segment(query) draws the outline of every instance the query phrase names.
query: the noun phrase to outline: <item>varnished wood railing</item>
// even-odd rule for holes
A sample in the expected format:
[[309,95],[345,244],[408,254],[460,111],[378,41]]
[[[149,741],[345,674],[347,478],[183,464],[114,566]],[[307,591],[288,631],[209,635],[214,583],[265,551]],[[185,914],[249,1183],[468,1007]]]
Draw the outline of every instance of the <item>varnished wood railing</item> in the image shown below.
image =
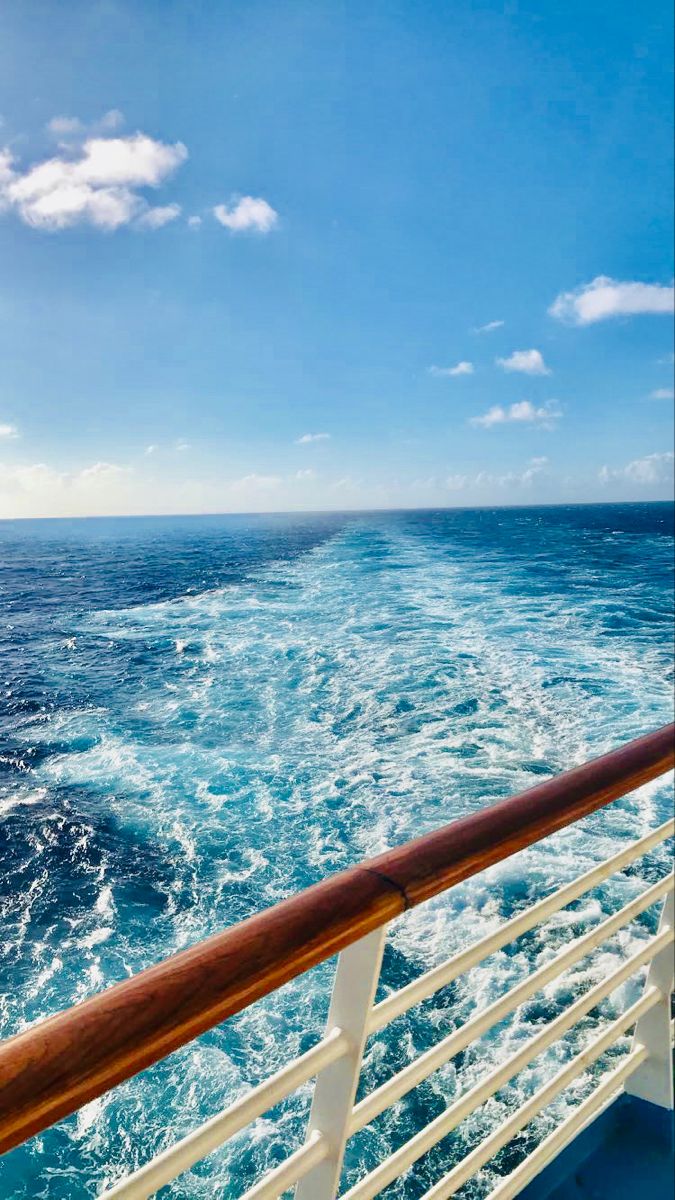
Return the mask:
[[122,1082],[303,972],[350,945],[405,911],[607,804],[667,771],[674,764],[673,725],[663,728],[598,759],[335,876],[120,983],[0,1044],[0,1152],[6,1151]]

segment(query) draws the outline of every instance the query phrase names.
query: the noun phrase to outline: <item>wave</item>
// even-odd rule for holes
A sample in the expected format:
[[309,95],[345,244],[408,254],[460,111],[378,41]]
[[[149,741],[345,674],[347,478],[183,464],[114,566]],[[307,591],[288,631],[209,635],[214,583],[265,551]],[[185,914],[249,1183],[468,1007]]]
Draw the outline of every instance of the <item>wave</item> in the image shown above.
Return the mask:
[[[655,569],[638,573],[626,539],[576,529],[536,534],[535,522],[511,518],[511,541],[431,517],[357,518],[300,557],[250,569],[247,578],[181,598],[88,612],[67,629],[69,670],[87,680],[87,701],[23,723],[16,737],[33,764],[14,809],[14,867],[30,885],[11,926],[13,977],[25,990],[3,1013],[8,1027],[17,1028],[356,861],[438,826],[641,733],[669,718],[672,698],[661,542],[640,545]],[[333,967],[327,963],[11,1155],[0,1170],[14,1195],[80,1199],[176,1139],[321,1034]],[[443,959],[523,906],[607,856],[667,815],[668,789],[656,783],[408,914],[391,929],[381,988],[397,986]],[[480,965],[368,1046],[363,1087],[372,1087],[551,955],[564,938],[589,927],[639,891],[641,875],[627,871],[546,925]],[[619,952],[650,927],[646,917],[592,963],[577,967],[352,1141],[345,1170],[348,1180],[376,1161],[522,1042],[565,999],[605,973]],[[301,1135],[310,1096],[307,1088],[264,1121],[170,1187],[174,1197],[235,1196],[260,1169],[278,1161]],[[556,1068],[613,1009],[611,1002],[529,1069],[386,1195],[420,1196],[441,1163],[447,1165]],[[489,1189],[492,1167],[461,1194],[481,1196]],[[534,1138],[560,1117],[565,1101],[534,1125]],[[660,859],[652,854],[644,871],[658,870]]]

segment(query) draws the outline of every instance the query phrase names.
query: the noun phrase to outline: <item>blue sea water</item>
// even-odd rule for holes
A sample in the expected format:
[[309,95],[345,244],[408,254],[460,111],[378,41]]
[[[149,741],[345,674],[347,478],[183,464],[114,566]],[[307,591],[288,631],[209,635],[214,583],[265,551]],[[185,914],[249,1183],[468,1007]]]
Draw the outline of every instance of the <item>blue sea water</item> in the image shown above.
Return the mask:
[[[0,914],[0,1033],[11,1033],[360,859],[437,827],[672,719],[672,504],[352,514],[0,522]],[[0,1161],[0,1197],[84,1200],[182,1135],[321,1036],[334,964],[318,968]],[[660,781],[405,916],[391,928],[381,990],[400,986],[517,910],[663,820],[671,807],[669,785]],[[370,1089],[552,954],[557,945],[622,904],[663,871],[664,854],[654,854],[436,995],[367,1046],[362,1089]],[[654,926],[650,914],[443,1069],[351,1142],[344,1179],[351,1183],[514,1049]],[[311,1096],[308,1087],[160,1194],[172,1198],[235,1197],[299,1143]],[[566,1059],[614,1008],[609,1000],[559,1046],[540,1058],[383,1195],[413,1199]],[[477,1197],[590,1086],[586,1076],[459,1195]]]

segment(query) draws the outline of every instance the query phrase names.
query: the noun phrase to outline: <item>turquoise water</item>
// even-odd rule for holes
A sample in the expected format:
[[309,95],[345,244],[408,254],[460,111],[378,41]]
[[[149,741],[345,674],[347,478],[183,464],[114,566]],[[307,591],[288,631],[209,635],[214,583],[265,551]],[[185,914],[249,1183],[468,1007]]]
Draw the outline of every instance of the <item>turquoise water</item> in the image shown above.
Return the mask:
[[[672,504],[407,513],[1,523],[0,871],[2,1032],[10,1033],[347,865],[471,811],[672,719]],[[180,1136],[321,1035],[333,966],[328,963],[1,1160],[0,1196],[82,1200]],[[406,916],[392,929],[381,988],[398,987],[519,908],[664,819],[670,809],[669,787],[657,783]],[[656,855],[471,972],[368,1046],[363,1085],[369,1089],[523,975],[558,945],[628,899],[663,869],[663,855]],[[649,917],[547,991],[352,1141],[345,1169],[350,1182],[402,1141],[602,973],[654,923]],[[169,1198],[237,1197],[261,1169],[282,1159],[300,1139],[310,1094],[308,1088],[162,1193]],[[613,1008],[610,1001],[559,1048],[538,1061],[384,1195],[413,1198],[566,1057]],[[502,1171],[564,1111],[569,1095],[495,1164]],[[487,1170],[462,1195],[483,1196],[494,1176]]]

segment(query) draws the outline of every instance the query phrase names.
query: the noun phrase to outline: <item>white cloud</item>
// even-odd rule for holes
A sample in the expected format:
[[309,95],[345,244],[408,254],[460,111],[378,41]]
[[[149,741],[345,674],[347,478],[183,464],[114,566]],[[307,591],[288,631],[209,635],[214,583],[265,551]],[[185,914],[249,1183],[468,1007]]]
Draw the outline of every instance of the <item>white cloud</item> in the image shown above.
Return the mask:
[[654,453],[632,461],[620,468],[610,468],[606,465],[601,468],[598,474],[602,483],[607,484],[617,480],[627,481],[641,485],[650,485],[666,483],[672,479],[673,473],[673,463],[675,456],[671,451],[662,453]]
[[650,394],[650,399],[659,400],[672,400],[675,396],[675,391],[671,388],[660,388],[653,390]]
[[105,130],[112,131],[121,127],[124,123],[124,114],[118,109],[111,109],[104,114],[99,123],[100,127]]
[[47,124],[48,131],[56,137],[62,137],[76,134],[82,131],[84,127],[82,122],[77,117],[55,116]]
[[0,150],[0,211],[6,209],[9,205],[6,193],[7,187],[11,184],[15,177],[13,165],[14,161],[12,153],[6,148]]
[[531,459],[525,468],[520,471],[509,471],[502,474],[496,474],[486,471],[480,471],[474,477],[461,474],[449,475],[445,481],[445,488],[451,491],[469,491],[499,488],[522,487],[529,487],[540,475],[545,474],[549,459],[545,456],[540,456]]
[[178,439],[172,443],[163,445],[156,443],[149,444],[144,451],[144,456],[151,456],[159,452],[171,452],[180,453],[191,449],[191,445],[186,440]]
[[657,363],[661,365],[675,365],[675,352],[670,352],[663,357],[657,360]]
[[0,463],[0,490],[4,491],[21,490],[30,491],[40,487],[45,484],[53,485],[61,482],[66,478],[64,474],[54,471],[45,464],[40,464],[8,466]]
[[281,485],[283,481],[279,476],[252,473],[230,483],[230,489],[235,492],[248,492],[269,491],[274,489]]
[[484,325],[473,328],[472,332],[476,334],[488,333],[504,326],[506,322],[503,320],[494,320]]
[[148,445],[143,452],[145,457],[149,457],[159,453],[182,453],[191,449],[191,444],[183,439],[178,439],[171,443],[153,443]]
[[91,466],[83,469],[74,477],[75,483],[87,485],[102,481],[107,482],[113,479],[117,479],[130,473],[130,468],[105,462],[97,462]]
[[130,468],[113,463],[101,461],[74,471],[61,470],[42,462],[11,465],[0,463],[0,515],[6,518],[56,516],[83,516],[130,512],[149,511],[153,494],[151,488],[139,493],[139,481]]
[[19,437],[18,429],[15,425],[7,423],[2,423],[0,426],[0,439],[15,439]]
[[319,441],[329,440],[331,436],[329,433],[323,432],[317,433],[305,433],[296,440],[296,444],[301,445],[307,444]]
[[248,196],[244,196],[237,200],[231,200],[230,207],[221,204],[214,207],[213,212],[219,223],[233,232],[244,232],[250,230],[265,234],[270,232],[278,223],[278,214],[264,199]]
[[[314,504],[320,486],[325,500],[332,495],[332,484],[310,469],[294,472],[253,471],[240,478],[228,478],[218,469],[184,473],[182,460],[167,453],[162,459],[162,471],[153,471],[156,459],[139,458],[134,468],[111,461],[96,461],[69,469],[41,461],[18,464],[0,461],[0,518],[59,516],[82,516],[149,513],[244,512],[307,507],[309,496]],[[171,451],[171,444],[157,443],[157,450]],[[347,503],[346,495],[338,503]]]
[[472,363],[468,361],[461,361],[453,367],[440,367],[432,365],[429,369],[429,373],[435,377],[453,377],[470,375],[474,373],[474,367]]
[[162,227],[177,218],[181,212],[181,208],[179,204],[174,203],[169,205],[153,207],[146,210],[138,219],[136,223],[137,228],[154,230]]
[[528,465],[523,472],[515,476],[515,481],[520,484],[526,486],[530,485],[535,479],[544,472],[549,461],[546,456],[538,456],[531,459]]
[[197,229],[201,226],[202,222],[202,218],[197,215],[191,215],[187,220],[188,226],[192,229]]
[[100,119],[87,125],[78,118],[62,115],[57,115],[47,122],[46,128],[55,138],[68,138],[70,142],[78,136],[82,137],[87,132],[112,132],[120,128],[124,123],[124,117],[119,109],[110,109]]
[[535,424],[548,429],[553,427],[562,414],[555,406],[556,401],[549,401],[543,406],[536,407],[529,401],[525,400],[511,404],[506,408],[500,405],[494,405],[484,414],[470,419],[470,424],[487,429],[508,423],[520,423]]
[[577,325],[586,325],[616,317],[643,314],[664,314],[673,312],[675,295],[673,287],[639,282],[620,282],[605,276],[598,276],[589,283],[569,292],[561,293],[549,308],[549,313],[560,320]]
[[88,140],[83,147],[83,159],[73,164],[76,179],[95,186],[159,186],[167,176],[187,159],[187,151],[183,143],[167,144],[156,141],[144,134],[139,133],[125,138],[96,138]]
[[[17,171],[9,151],[0,156],[0,192],[6,204],[12,206],[26,224],[45,231],[59,230],[80,223],[88,223],[100,229],[113,230],[134,220],[142,222],[153,212],[137,189],[157,187],[187,159],[187,151],[183,143],[165,144],[139,133],[125,138],[89,138],[73,157],[56,157],[37,164],[23,173]],[[165,206],[162,218],[150,217],[146,227],[155,228],[177,215],[173,206]]]
[[540,350],[530,349],[529,350],[515,351],[507,358],[498,358],[495,362],[507,372],[519,372],[531,375],[551,375],[551,370],[547,368]]
[[495,485],[499,487],[529,487],[537,477],[544,473],[548,462],[548,458],[544,456],[531,459],[528,465],[521,471],[509,471],[500,475],[493,475],[483,472],[476,479],[484,484]]
[[468,477],[463,474],[450,474],[445,481],[445,485],[448,490],[455,491],[460,491],[464,489],[468,481]]
[[9,466],[0,464],[0,491],[24,495],[30,495],[42,501],[42,512],[53,513],[53,501],[64,496],[74,498],[86,496],[90,502],[94,493],[106,494],[112,485],[122,483],[130,474],[130,468],[107,462],[97,462],[76,472],[59,471],[43,463]]

